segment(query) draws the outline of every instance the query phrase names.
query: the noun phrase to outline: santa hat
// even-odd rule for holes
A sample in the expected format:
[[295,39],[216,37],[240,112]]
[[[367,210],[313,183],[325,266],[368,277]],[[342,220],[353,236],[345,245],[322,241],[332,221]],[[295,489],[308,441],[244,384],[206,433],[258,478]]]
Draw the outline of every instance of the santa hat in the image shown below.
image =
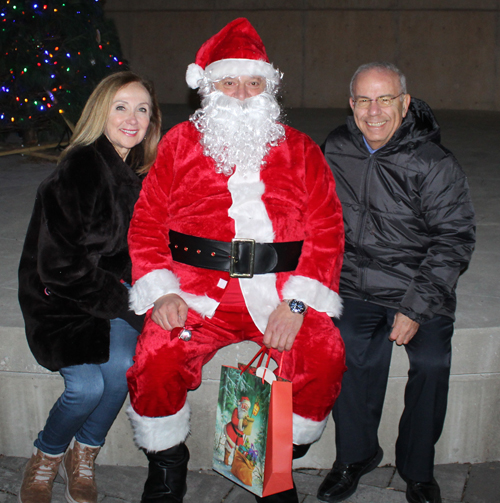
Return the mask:
[[261,39],[256,31],[246,18],[238,18],[227,25],[218,33],[205,42],[197,53],[195,62],[188,66],[186,74],[186,81],[191,89],[197,89],[204,76],[212,81],[217,81],[227,77],[234,77],[242,75],[255,76],[262,76],[278,85],[280,78],[280,73],[270,63]]
[[247,403],[249,407],[251,404],[251,403],[249,399],[250,398],[243,396],[245,397],[241,397],[240,402],[240,404]]

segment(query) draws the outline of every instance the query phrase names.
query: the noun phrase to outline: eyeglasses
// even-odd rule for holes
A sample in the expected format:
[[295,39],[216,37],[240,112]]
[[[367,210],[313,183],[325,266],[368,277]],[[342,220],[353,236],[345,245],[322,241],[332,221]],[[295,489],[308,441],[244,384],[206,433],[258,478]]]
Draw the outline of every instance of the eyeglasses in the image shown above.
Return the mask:
[[369,107],[373,101],[376,101],[380,107],[389,107],[393,105],[394,101],[401,96],[406,93],[401,93],[395,97],[385,96],[381,96],[374,99],[364,98],[359,98],[353,101],[358,108],[369,108]]

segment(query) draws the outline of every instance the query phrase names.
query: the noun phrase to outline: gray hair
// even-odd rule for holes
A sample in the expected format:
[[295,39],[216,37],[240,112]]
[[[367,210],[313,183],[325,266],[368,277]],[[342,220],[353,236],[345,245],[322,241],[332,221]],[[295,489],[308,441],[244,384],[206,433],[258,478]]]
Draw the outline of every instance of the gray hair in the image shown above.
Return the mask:
[[385,62],[372,62],[370,63],[364,64],[358,67],[351,80],[350,85],[350,94],[352,98],[354,98],[353,87],[354,89],[354,84],[358,76],[362,73],[373,69],[381,71],[389,71],[395,73],[399,77],[400,87],[400,92],[406,94],[407,94],[406,80],[405,76],[400,69],[391,63]]

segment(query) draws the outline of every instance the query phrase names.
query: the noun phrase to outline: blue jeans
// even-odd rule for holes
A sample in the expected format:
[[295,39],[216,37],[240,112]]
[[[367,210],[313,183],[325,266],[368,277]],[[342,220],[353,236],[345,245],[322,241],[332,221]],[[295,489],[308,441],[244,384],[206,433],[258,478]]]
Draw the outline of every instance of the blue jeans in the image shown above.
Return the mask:
[[126,372],[133,363],[138,332],[125,321],[118,318],[111,320],[110,341],[110,354],[108,362],[101,364],[86,364],[66,367],[59,370],[65,381],[65,389],[51,410],[45,426],[34,443],[35,447],[48,454],[56,455],[65,452],[73,437],[81,443],[93,446],[103,446],[106,435],[124,403],[128,390],[126,376]]

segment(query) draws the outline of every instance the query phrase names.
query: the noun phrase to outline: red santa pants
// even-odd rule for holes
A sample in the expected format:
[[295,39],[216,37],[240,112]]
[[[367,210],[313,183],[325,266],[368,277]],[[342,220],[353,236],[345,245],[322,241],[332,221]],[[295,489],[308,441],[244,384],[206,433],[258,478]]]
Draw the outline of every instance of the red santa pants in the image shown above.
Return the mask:
[[[143,332],[139,338],[133,365],[127,373],[133,416],[149,419],[176,415],[185,405],[188,391],[196,389],[201,383],[203,366],[214,357],[217,350],[231,344],[249,340],[262,345],[263,335],[256,327],[245,307],[220,304],[213,317],[202,319],[195,311],[189,310],[186,326],[202,322],[203,327],[193,332],[192,340],[186,342],[177,338],[171,339],[170,332],[163,330],[147,316]],[[305,429],[308,422],[322,422],[327,418],[340,391],[341,381],[345,368],[344,345],[337,328],[326,314],[309,309],[291,350],[284,355],[282,376],[293,382],[293,413],[306,420]],[[278,362],[282,354],[273,349],[272,356]],[[136,440],[141,446],[141,439],[136,436]],[[294,421],[294,439],[296,425]]]

